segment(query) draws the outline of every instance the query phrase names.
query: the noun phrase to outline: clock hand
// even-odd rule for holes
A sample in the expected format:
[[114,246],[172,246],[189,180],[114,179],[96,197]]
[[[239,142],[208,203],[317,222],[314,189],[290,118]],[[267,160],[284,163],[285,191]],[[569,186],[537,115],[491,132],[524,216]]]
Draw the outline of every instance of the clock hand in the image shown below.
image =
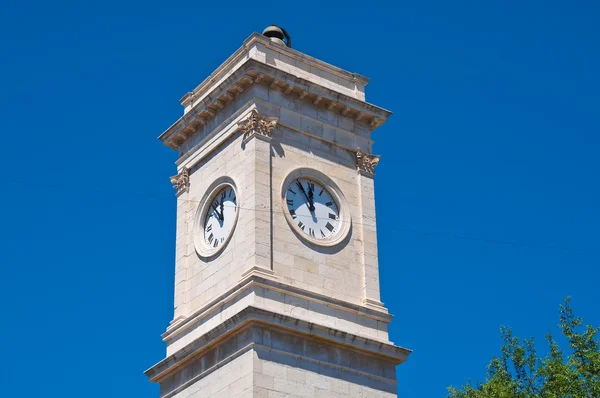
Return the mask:
[[308,197],[302,185],[299,181],[296,181],[297,186],[298,186],[303,193],[307,200],[308,200]]
[[217,209],[218,205],[214,203],[212,205],[213,209],[217,215],[220,220],[223,221],[223,216],[221,212],[220,214],[218,210]]
[[224,208],[225,192],[223,192],[221,196],[220,207],[221,217],[221,221],[224,221]]
[[303,193],[309,203],[309,209],[311,212],[314,211],[314,205],[313,205],[311,200],[304,189],[302,185],[299,181],[296,181],[297,184],[300,189]]
[[309,208],[311,212],[314,212],[315,208],[314,203],[314,193],[310,184],[308,185],[309,187],[308,198],[310,202],[310,208]]

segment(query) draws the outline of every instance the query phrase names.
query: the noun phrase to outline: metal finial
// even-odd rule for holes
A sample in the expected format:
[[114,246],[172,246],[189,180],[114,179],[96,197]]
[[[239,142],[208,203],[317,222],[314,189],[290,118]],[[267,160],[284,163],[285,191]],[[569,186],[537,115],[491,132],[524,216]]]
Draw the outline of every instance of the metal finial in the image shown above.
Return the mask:
[[275,25],[271,25],[265,28],[262,34],[270,38],[271,41],[277,44],[286,46],[290,48],[292,47],[291,42],[291,38],[289,34],[282,28]]

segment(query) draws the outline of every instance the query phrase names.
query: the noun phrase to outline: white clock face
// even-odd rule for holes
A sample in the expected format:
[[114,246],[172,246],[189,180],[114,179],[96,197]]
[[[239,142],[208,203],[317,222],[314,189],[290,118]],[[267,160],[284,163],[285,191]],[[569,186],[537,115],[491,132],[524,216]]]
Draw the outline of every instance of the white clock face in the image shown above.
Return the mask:
[[312,178],[299,177],[292,180],[288,185],[285,197],[288,210],[293,222],[300,232],[313,239],[323,241],[330,240],[337,235],[340,229],[340,214],[338,205],[333,197],[323,185],[323,184]]
[[237,204],[236,193],[232,186],[228,185],[224,185],[223,187],[217,190],[215,194],[210,197],[209,201],[206,205],[206,213],[204,217],[203,229],[204,239],[204,245],[212,250],[216,250],[227,242],[236,222],[238,209]]

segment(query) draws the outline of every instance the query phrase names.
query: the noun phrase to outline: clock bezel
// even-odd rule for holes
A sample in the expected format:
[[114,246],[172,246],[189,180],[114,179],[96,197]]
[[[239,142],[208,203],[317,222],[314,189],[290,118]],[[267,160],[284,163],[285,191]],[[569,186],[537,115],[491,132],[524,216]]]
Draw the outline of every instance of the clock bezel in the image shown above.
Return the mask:
[[[240,203],[241,201],[237,185],[233,179],[227,176],[223,176],[215,180],[206,190],[197,208],[194,223],[193,238],[195,249],[198,255],[203,258],[208,259],[212,258],[216,256],[227,247],[234,234],[240,211]],[[234,222],[231,231],[223,243],[216,248],[206,244],[204,237],[205,232],[204,227],[204,223],[207,212],[210,208],[212,201],[217,193],[225,187],[232,187],[236,198],[236,208]]]
[[[304,167],[292,170],[284,179],[281,188],[281,205],[285,219],[297,237],[314,245],[324,247],[332,247],[341,243],[347,236],[351,227],[352,221],[345,198],[341,190],[332,179],[317,170]],[[338,209],[339,217],[339,227],[335,236],[327,239],[317,239],[301,231],[294,221],[287,206],[286,192],[290,186],[291,182],[298,178],[303,178],[312,180],[324,187],[334,200]]]

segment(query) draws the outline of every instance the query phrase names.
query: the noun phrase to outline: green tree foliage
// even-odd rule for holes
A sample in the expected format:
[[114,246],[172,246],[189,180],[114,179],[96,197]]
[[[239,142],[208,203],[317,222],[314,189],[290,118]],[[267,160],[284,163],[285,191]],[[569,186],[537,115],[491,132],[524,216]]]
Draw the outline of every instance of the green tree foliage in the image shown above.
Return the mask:
[[600,329],[588,325],[582,328],[583,320],[575,316],[570,305],[569,298],[566,298],[564,304],[560,306],[560,330],[569,343],[569,350],[565,354],[549,331],[546,337],[549,347],[549,353],[544,357],[537,357],[533,339],[522,340],[514,336],[509,328],[501,328],[502,337],[504,342],[499,357],[494,357],[487,368],[486,382],[473,384],[469,382],[460,389],[449,387],[449,398],[600,398],[600,341],[596,336]]

